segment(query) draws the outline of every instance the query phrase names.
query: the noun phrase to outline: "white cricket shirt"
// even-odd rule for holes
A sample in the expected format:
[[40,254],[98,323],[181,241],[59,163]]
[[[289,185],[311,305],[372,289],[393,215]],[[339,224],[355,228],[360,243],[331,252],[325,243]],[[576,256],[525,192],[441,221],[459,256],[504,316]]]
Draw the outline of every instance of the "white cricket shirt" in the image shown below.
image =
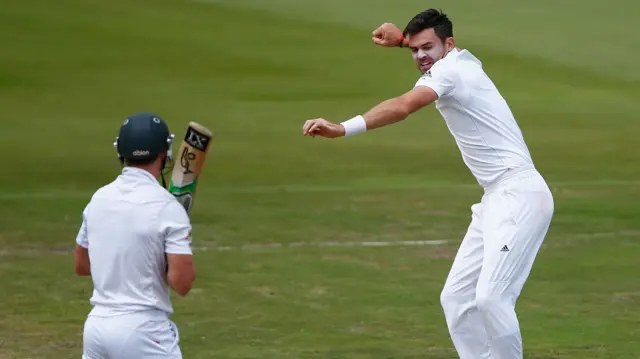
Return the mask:
[[481,62],[467,50],[454,49],[443,58],[435,63],[417,82],[415,86],[427,86],[437,93],[436,107],[443,117],[461,152],[462,159],[482,187],[488,186],[509,170],[524,167],[533,167],[533,161],[520,129],[508,105],[492,81],[484,71]]
[[91,267],[91,275],[94,287],[90,302],[94,307],[89,315],[108,316],[150,310],[158,310],[171,315],[173,310],[169,295],[169,286],[166,280],[166,262],[165,253],[180,254],[192,254],[191,243],[191,225],[187,212],[167,190],[163,188],[151,174],[144,170],[125,166],[120,175],[112,182],[96,191],[83,213],[83,221],[76,240],[77,244],[88,249]]

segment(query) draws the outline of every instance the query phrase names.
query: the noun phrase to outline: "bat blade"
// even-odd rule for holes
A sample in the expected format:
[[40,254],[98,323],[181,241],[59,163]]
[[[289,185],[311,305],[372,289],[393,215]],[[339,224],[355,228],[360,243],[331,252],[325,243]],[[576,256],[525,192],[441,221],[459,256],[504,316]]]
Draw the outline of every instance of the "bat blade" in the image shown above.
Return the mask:
[[178,201],[183,205],[188,214],[190,213],[193,206],[200,179],[210,147],[210,143],[213,139],[213,134],[207,127],[195,122],[189,122],[184,138],[179,148],[171,175],[168,191],[175,196]]

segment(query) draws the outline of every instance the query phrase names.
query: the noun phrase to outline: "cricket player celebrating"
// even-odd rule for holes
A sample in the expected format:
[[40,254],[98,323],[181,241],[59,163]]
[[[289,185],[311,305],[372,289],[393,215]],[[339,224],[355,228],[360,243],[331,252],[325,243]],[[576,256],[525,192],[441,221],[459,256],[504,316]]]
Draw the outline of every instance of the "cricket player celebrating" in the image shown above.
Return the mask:
[[90,302],[93,306],[84,324],[82,359],[139,359],[182,358],[177,327],[168,317],[173,311],[169,293],[169,287],[182,296],[187,295],[196,276],[192,260],[190,219],[184,207],[157,180],[171,156],[171,143],[173,138],[164,120],[154,114],[140,113],[127,118],[122,125],[115,144],[123,169],[120,175],[112,182],[97,190],[84,210],[82,223],[76,240],[75,259],[75,270],[78,275],[91,276],[94,288]]
[[472,218],[466,234],[460,246],[441,295],[441,302],[452,341],[461,359],[523,359],[522,338],[515,310],[515,303],[532,268],[536,256],[549,228],[554,209],[553,197],[544,179],[535,167],[518,125],[508,105],[492,81],[483,70],[482,64],[470,51],[456,47],[451,22],[445,14],[431,8],[416,15],[402,31],[391,23],[385,23],[373,32],[373,43],[387,47],[408,47],[422,75],[411,90],[399,96],[380,103],[369,111],[339,124],[321,118],[305,121],[302,134],[332,138],[355,135],[400,121],[422,108],[434,102],[461,151],[462,159],[484,190],[480,203],[471,206]]

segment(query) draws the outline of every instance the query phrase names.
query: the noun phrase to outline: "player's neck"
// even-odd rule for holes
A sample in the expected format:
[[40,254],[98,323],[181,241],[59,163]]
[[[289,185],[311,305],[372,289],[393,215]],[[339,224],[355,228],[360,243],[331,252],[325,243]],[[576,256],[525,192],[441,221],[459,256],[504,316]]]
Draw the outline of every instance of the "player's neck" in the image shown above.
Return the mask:
[[150,163],[152,164],[140,165],[131,166],[133,167],[148,172],[155,178],[159,177],[161,170],[160,172],[160,167],[159,165],[155,163]]

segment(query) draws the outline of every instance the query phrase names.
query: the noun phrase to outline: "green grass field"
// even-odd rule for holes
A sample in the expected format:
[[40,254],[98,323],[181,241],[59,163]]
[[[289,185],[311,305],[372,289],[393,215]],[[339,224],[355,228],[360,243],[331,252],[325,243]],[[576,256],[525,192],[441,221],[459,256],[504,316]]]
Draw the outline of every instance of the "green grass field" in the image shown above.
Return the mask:
[[[360,0],[236,0],[168,1],[27,0],[3,2],[0,12],[0,148],[5,156],[0,202],[0,359],[80,358],[82,326],[90,305],[91,279],[75,277],[71,252],[83,209],[94,190],[113,179],[120,170],[112,144],[123,118],[138,111],[154,111],[165,118],[179,138],[190,120],[204,123],[216,133],[192,216],[199,278],[189,297],[173,299],[185,358],[274,359],[364,359],[455,358],[439,303],[439,294],[456,250],[470,220],[470,206],[482,196],[435,107],[426,109],[402,123],[353,138],[334,140],[302,137],[300,128],[306,119],[320,117],[339,122],[365,111],[378,102],[410,89],[419,77],[407,50],[376,48],[371,42],[371,31],[385,20],[403,25],[424,7],[441,7],[452,17],[458,44],[476,54],[513,108],[537,165],[552,187],[557,204],[552,228],[518,304],[527,358],[640,358],[640,171],[637,139],[640,132],[640,72],[637,67],[640,45],[633,31],[640,5],[627,1],[541,1],[523,3],[493,0],[444,2]],[[381,240],[399,245],[374,247],[322,245]],[[443,245],[405,246],[400,241],[447,240]]]

